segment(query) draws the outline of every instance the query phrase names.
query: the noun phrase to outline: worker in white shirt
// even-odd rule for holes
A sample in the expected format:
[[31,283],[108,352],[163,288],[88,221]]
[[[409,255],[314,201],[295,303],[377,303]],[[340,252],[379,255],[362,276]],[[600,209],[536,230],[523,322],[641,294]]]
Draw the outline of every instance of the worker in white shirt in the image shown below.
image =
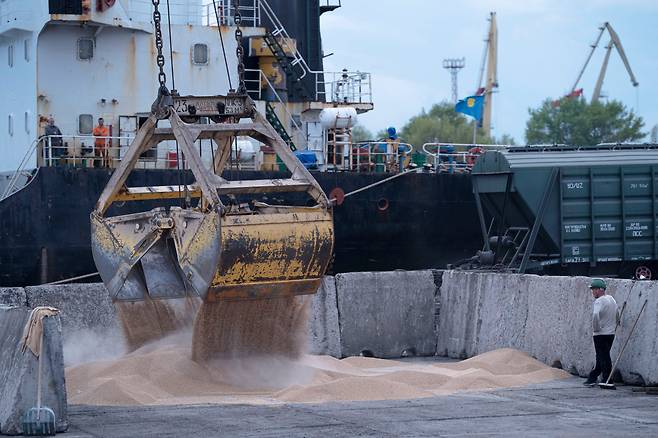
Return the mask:
[[610,352],[615,336],[615,332],[619,318],[619,313],[617,304],[612,296],[606,294],[606,284],[604,280],[596,278],[591,281],[590,288],[594,299],[592,317],[593,339],[596,355],[596,363],[594,368],[590,373],[583,385],[590,386],[594,386],[600,374],[602,378],[602,381],[606,381],[611,371],[612,365],[610,356]]

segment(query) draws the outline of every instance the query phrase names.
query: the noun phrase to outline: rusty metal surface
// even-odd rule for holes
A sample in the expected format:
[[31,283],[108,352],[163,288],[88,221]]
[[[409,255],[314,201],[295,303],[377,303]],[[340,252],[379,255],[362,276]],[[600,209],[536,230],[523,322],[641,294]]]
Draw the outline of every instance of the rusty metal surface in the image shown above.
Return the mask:
[[300,286],[298,294],[313,293],[304,288],[304,282],[295,283],[294,280],[320,279],[326,269],[331,257],[333,246],[333,222],[331,212],[322,209],[306,208],[296,208],[289,212],[243,216],[229,216],[222,219],[222,254],[219,267],[211,287],[214,300],[220,299],[224,293],[230,300],[241,294],[248,296],[248,287],[253,287],[256,295],[270,287],[272,294],[296,294],[293,287]]

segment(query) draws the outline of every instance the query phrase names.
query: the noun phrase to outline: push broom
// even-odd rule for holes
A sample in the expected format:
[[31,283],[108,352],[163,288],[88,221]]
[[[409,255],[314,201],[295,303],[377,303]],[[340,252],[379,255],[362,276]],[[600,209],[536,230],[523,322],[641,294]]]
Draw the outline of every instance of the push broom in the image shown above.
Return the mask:
[[602,389],[606,389],[615,390],[616,386],[611,381],[613,375],[615,371],[619,361],[628,343],[645,308],[649,300],[645,300],[636,318],[628,336],[625,341],[623,345],[621,350],[618,355],[607,379],[605,383],[599,383],[598,386]]

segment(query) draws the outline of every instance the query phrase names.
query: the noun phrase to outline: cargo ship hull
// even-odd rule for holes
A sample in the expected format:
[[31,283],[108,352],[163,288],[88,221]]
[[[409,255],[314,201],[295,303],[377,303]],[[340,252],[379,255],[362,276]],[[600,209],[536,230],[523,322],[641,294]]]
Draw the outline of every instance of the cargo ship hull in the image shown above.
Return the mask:
[[[346,198],[343,204],[334,208],[335,233],[335,256],[331,268],[332,273],[402,269],[443,268],[447,264],[472,255],[482,245],[469,175],[429,174],[420,173],[407,175]],[[38,170],[28,185],[0,203],[0,286],[19,286],[41,284],[96,272],[90,249],[89,214],[111,174],[107,169],[45,167]],[[390,175],[318,172],[313,174],[327,193],[338,187],[347,193],[385,178]],[[169,170],[136,170],[131,175],[127,185],[174,185],[191,180],[191,175]],[[229,179],[258,179],[282,177],[284,173],[255,171],[233,171]],[[278,194],[267,198],[261,196],[258,200],[272,204],[305,203],[304,198],[295,194]],[[153,208],[159,205],[126,203],[112,207],[110,214],[123,214]],[[238,199],[239,203],[252,199]]]

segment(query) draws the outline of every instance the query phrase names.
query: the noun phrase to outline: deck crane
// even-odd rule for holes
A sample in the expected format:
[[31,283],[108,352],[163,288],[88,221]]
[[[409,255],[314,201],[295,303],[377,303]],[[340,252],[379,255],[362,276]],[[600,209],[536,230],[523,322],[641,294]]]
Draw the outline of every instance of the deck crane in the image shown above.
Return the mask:
[[621,58],[630,77],[633,87],[637,87],[639,83],[636,79],[633,73],[619,37],[612,27],[609,22],[605,22],[599,29],[599,33],[595,41],[591,46],[591,49],[584,64],[579,73],[578,76],[567,97],[579,96],[583,92],[576,89],[578,84],[591,58],[606,30],[607,30],[610,36],[610,40],[606,47],[606,51],[602,66],[592,95],[591,102],[598,102],[601,93],[601,89],[605,76],[612,48],[615,47]]

